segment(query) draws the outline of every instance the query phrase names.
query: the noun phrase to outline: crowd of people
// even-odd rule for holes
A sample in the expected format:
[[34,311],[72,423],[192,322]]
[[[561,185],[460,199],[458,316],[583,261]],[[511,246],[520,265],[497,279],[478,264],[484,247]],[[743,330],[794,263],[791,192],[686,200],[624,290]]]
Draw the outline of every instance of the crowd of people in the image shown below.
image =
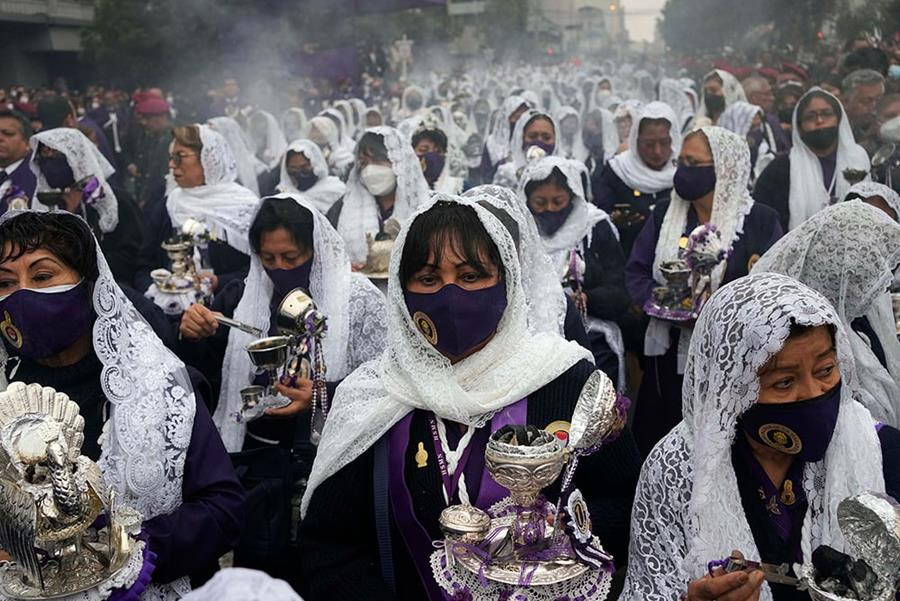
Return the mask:
[[[900,352],[890,291],[900,259],[900,199],[891,178],[900,129],[900,58],[863,37],[813,68],[763,55],[684,64],[597,61],[431,72],[388,84],[375,51],[362,79],[312,94],[313,81],[275,113],[244,97],[238,81],[229,77],[205,110],[180,108],[177,91],[94,89],[83,95],[13,87],[0,102],[0,303],[6,379],[51,386],[77,401],[85,420],[84,454],[100,463],[109,485],[144,514],[144,533],[157,558],[147,598],[211,599],[238,590],[248,599],[472,599],[442,591],[427,566],[443,508],[460,503],[488,509],[502,497],[487,482],[484,451],[489,435],[505,424],[530,424],[554,433],[568,428],[581,389],[596,370],[634,402],[621,436],[579,464],[574,479],[590,510],[593,531],[616,560],[614,595],[624,599],[804,599],[808,594],[755,572],[708,571],[708,564],[739,550],[750,559],[773,565],[806,563],[820,544],[851,552],[837,524],[837,504],[854,493],[875,492],[900,498]],[[328,321],[321,349],[324,383],[309,373],[275,382],[254,367],[245,349],[256,337],[245,330],[275,334],[279,301],[296,288],[305,289]],[[156,274],[173,266],[164,243],[198,226],[207,237],[200,260],[210,286],[206,296],[176,307],[159,299]],[[717,254],[688,320],[655,311],[672,264],[713,238]],[[249,422],[239,420],[243,388],[270,384],[282,405]],[[330,408],[323,426],[310,419],[313,401],[324,396]],[[234,567],[214,576],[224,555]],[[250,327],[226,328],[222,316]]]

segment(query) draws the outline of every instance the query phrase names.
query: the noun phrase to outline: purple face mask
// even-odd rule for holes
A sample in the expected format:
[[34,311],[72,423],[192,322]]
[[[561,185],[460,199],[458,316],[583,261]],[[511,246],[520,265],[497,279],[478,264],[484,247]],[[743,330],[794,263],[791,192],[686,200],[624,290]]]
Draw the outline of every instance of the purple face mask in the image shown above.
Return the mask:
[[431,344],[444,355],[450,358],[462,357],[469,351],[485,341],[495,332],[507,306],[506,289],[505,282],[501,281],[493,286],[478,290],[466,290],[454,284],[448,284],[436,292],[427,294],[405,291],[404,295],[407,307],[416,327]]
[[89,330],[93,323],[95,316],[85,281],[69,286],[56,286],[45,289],[19,289],[0,301],[0,331],[8,343],[24,357],[35,359],[43,359],[57,354],[71,346]]
[[553,236],[564,224],[574,209],[574,203],[570,201],[566,207],[558,211],[552,211],[546,210],[540,213],[532,212],[541,234],[548,236]]
[[679,197],[687,201],[694,201],[700,199],[714,189],[716,184],[715,165],[703,166],[695,166],[679,165],[674,176],[674,188]]
[[556,145],[540,141],[534,141],[536,142],[527,143],[524,150],[527,157],[528,149],[530,147],[535,146],[542,149],[546,154],[548,156],[552,155]]
[[440,176],[444,168],[446,158],[444,155],[434,152],[429,152],[420,157],[420,160],[423,164],[423,174],[429,186],[433,186]]
[[75,177],[73,172],[66,159],[63,155],[51,157],[41,157],[38,161],[39,168],[49,186],[55,189],[64,189],[69,187],[75,183]]
[[804,461],[815,462],[820,460],[824,457],[835,429],[839,411],[842,384],[841,382],[819,397],[785,404],[764,404],[758,403],[743,413],[739,420],[739,427],[755,441]]
[[272,281],[274,286],[273,295],[279,302],[290,292],[296,288],[300,287],[308,291],[310,284],[310,276],[313,260],[311,258],[305,262],[291,269],[265,269],[266,273]]

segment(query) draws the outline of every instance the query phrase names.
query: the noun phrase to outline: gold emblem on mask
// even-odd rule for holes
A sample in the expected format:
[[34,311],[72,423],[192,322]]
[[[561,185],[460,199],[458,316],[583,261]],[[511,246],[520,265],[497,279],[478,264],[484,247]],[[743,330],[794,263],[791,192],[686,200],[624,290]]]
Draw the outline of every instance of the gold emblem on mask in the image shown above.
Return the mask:
[[4,320],[0,324],[0,328],[4,337],[9,343],[17,349],[21,348],[23,344],[23,338],[21,332],[13,323],[10,315],[8,311],[4,311]]
[[419,441],[418,445],[418,449],[414,457],[418,468],[423,468],[427,466],[428,454],[424,447],[424,443]]
[[417,328],[431,345],[435,345],[438,340],[438,334],[435,326],[432,320],[424,313],[418,310],[412,317]]
[[770,447],[786,454],[795,455],[802,450],[802,443],[800,437],[792,430],[782,424],[765,424],[759,428],[758,433],[761,440]]

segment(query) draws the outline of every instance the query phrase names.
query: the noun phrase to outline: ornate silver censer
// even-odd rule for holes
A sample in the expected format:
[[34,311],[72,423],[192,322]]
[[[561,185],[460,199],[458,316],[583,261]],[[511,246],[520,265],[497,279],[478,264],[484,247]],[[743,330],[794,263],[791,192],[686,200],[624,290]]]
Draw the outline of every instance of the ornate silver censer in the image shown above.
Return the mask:
[[116,503],[113,493],[107,488],[98,465],[81,454],[84,423],[77,405],[64,394],[38,384],[12,383],[0,396],[0,545],[13,559],[4,564],[0,576],[0,594],[12,599],[29,600],[55,599],[94,589],[99,599],[108,597],[111,588],[129,587],[136,581],[143,563],[143,543],[135,538],[141,527],[142,517],[137,511]]

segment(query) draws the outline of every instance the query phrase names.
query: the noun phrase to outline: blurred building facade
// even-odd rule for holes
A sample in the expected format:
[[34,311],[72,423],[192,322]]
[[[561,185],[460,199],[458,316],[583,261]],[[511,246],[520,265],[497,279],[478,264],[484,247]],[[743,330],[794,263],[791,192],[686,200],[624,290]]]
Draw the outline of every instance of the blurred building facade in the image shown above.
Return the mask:
[[64,75],[70,76],[79,71],[78,55],[82,47],[81,42],[81,30],[94,20],[94,0],[0,0],[0,50],[5,58],[0,63],[0,81],[20,83],[24,85],[40,85]]

